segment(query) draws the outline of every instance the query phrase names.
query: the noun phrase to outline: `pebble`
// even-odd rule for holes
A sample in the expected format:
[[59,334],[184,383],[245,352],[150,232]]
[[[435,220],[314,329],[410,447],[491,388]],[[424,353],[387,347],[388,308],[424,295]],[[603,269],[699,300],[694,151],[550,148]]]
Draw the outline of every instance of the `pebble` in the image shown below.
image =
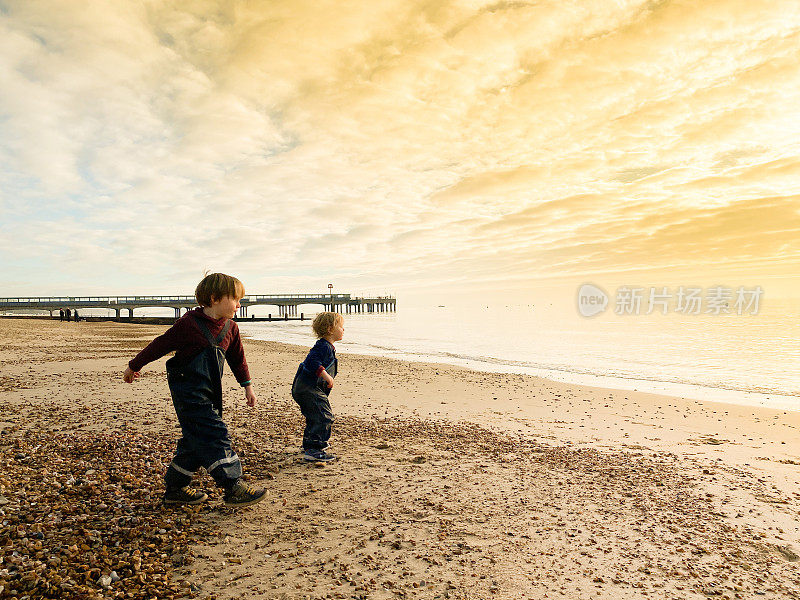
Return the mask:
[[[160,502],[163,473],[162,461],[172,454],[175,439],[168,435],[144,435],[126,432],[106,435],[86,432],[69,434],[30,432],[14,440],[12,446],[0,447],[0,483],[4,492],[0,499],[0,540],[8,540],[0,548],[0,597],[13,590],[11,597],[22,599],[65,597],[94,599],[114,587],[124,591],[125,598],[145,600],[155,597],[166,600],[178,598],[180,588],[172,579],[172,568],[190,563],[191,525],[197,513],[184,509],[164,509]],[[104,469],[86,468],[102,456]]]

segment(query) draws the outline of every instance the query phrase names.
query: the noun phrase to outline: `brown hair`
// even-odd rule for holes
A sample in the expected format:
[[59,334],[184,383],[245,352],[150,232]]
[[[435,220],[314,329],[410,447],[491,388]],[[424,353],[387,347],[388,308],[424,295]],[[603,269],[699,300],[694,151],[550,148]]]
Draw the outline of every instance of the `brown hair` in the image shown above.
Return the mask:
[[197,286],[195,292],[195,296],[200,306],[210,306],[212,303],[212,299],[220,299],[225,296],[240,299],[245,295],[245,290],[243,285],[240,280],[232,276],[220,273],[212,273],[206,275]]
[[343,322],[343,317],[341,314],[334,312],[322,312],[317,314],[312,323],[312,328],[317,337],[321,338],[328,334],[333,326],[338,322]]

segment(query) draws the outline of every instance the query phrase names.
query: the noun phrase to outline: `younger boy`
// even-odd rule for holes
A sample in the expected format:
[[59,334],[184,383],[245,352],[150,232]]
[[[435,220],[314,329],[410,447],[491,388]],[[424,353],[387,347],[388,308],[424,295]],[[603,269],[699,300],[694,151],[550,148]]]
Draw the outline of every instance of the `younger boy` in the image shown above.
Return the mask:
[[207,495],[188,486],[193,475],[201,465],[224,491],[224,502],[232,506],[248,506],[263,499],[266,490],[253,488],[241,481],[242,469],[239,458],[232,450],[227,428],[222,419],[222,390],[221,379],[225,360],[229,364],[237,380],[244,389],[248,407],[254,406],[256,401],[237,324],[232,320],[240,306],[239,301],[244,295],[243,284],[236,278],[219,272],[206,276],[197,286],[195,296],[200,307],[188,312],[162,335],[156,338],[130,362],[123,376],[124,381],[131,384],[145,365],[171,352],[177,353],[166,362],[168,384],[182,433],[175,455],[165,474],[166,491],[164,497],[164,504],[199,504],[207,499]]
[[292,397],[297,402],[306,421],[303,439],[303,457],[305,461],[326,462],[334,460],[336,457],[326,452],[334,418],[329,401],[328,396],[334,384],[334,378],[337,373],[338,362],[336,358],[334,343],[342,339],[344,331],[342,315],[334,312],[324,312],[317,315],[312,324],[312,328],[319,339],[299,367],[292,384]]

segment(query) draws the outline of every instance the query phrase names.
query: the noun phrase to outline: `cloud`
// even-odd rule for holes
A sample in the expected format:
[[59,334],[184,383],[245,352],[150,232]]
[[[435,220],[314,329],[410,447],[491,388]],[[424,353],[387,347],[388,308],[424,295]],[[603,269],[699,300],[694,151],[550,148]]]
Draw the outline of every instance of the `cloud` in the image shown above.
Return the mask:
[[0,22],[0,254],[0,277],[15,284],[6,293],[82,293],[83,288],[128,285],[131,292],[160,283],[188,290],[205,267],[239,273],[253,290],[308,285],[334,275],[361,288],[508,280],[637,269],[702,269],[784,260],[788,272],[797,263],[796,218],[800,74],[795,52],[800,36],[800,5],[794,2],[648,2],[643,0],[552,2],[446,2],[381,0],[367,3],[205,1],[179,5],[150,2],[57,4],[33,1],[4,2]]

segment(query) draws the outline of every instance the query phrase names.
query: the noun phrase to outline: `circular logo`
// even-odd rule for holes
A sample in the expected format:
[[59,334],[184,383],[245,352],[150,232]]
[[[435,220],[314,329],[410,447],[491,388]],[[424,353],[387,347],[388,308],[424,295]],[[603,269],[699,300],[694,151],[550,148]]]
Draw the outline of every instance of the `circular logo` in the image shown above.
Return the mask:
[[592,284],[587,283],[579,286],[577,297],[577,302],[578,312],[585,317],[591,317],[605,311],[608,305],[609,299],[607,293],[599,287]]

